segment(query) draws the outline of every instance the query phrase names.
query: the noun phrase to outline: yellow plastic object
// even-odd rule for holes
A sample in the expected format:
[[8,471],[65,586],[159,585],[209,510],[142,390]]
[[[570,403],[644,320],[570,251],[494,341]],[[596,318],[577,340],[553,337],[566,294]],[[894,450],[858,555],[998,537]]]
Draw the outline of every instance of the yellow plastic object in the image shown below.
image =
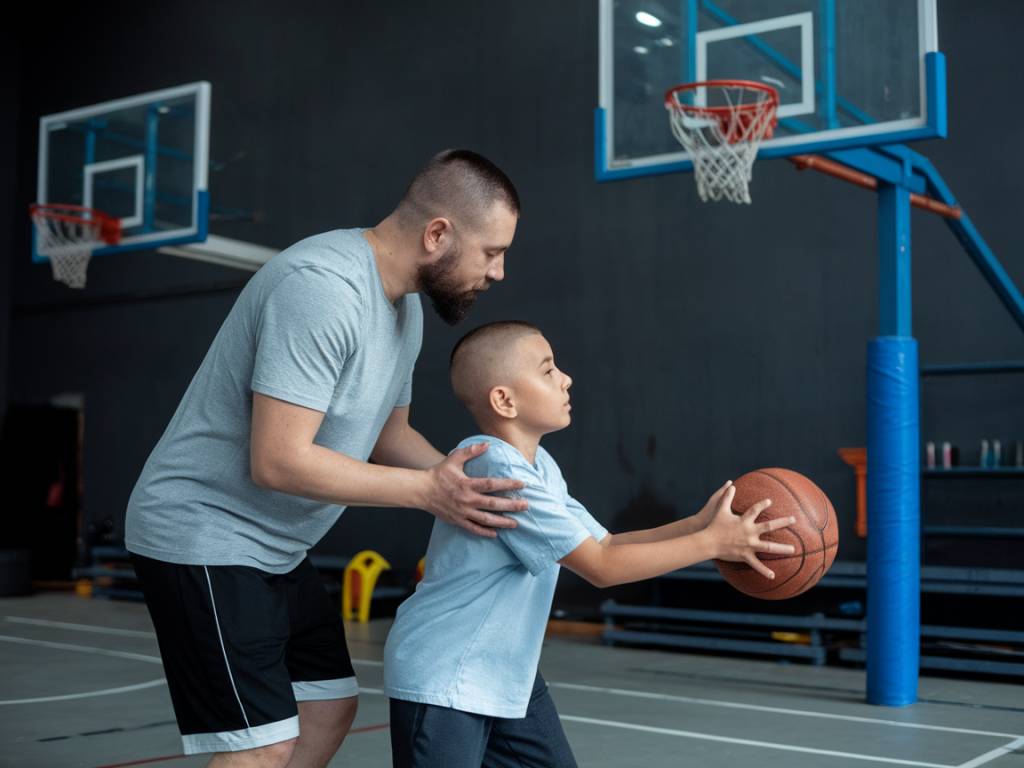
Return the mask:
[[424,556],[418,562],[416,570],[415,581],[417,583],[423,579],[425,572],[425,567],[426,561]]
[[93,585],[89,579],[78,579],[75,583],[75,591],[78,596],[88,598],[92,597]]
[[362,623],[368,622],[372,595],[377,579],[382,571],[391,569],[390,563],[377,552],[365,549],[353,557],[344,570],[342,597],[342,619],[347,620],[355,619]]

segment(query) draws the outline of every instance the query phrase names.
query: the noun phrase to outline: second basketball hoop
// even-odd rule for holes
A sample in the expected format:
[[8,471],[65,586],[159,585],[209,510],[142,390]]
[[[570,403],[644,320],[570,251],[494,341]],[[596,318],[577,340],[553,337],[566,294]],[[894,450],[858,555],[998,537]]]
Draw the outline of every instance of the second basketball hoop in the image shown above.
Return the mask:
[[735,203],[750,203],[749,187],[753,164],[762,140],[771,137],[777,123],[778,93],[774,88],[757,82],[737,80],[710,80],[674,86],[665,93],[665,103],[673,135],[691,156],[701,200],[728,200]]

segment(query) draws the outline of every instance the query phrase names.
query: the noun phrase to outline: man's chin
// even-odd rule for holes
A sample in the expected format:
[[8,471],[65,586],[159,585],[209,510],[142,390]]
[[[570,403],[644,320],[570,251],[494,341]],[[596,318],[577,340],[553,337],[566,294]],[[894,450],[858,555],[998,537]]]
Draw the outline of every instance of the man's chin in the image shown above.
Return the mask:
[[465,295],[456,300],[452,301],[439,300],[435,298],[432,299],[434,309],[437,315],[447,324],[453,326],[463,321],[469,313],[476,300],[478,292],[474,291],[469,295]]

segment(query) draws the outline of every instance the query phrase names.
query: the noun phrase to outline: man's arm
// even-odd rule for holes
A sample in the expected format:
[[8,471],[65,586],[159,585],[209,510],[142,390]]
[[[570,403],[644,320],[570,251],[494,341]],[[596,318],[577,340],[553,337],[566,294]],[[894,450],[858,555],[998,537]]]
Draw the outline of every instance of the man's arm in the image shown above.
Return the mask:
[[409,406],[395,407],[383,428],[370,458],[375,464],[412,469],[426,469],[444,461],[445,455],[436,449],[416,430],[409,423]]
[[477,534],[492,537],[496,535],[492,528],[515,528],[515,520],[496,513],[523,511],[527,505],[523,501],[487,495],[496,491],[518,490],[523,483],[511,479],[469,478],[462,472],[465,462],[486,450],[486,444],[479,444],[457,451],[426,469],[407,469],[369,464],[317,445],[313,441],[323,419],[321,412],[254,392],[253,399],[250,463],[253,482],[264,488],[341,505],[409,507],[423,509],[446,521],[463,527]]

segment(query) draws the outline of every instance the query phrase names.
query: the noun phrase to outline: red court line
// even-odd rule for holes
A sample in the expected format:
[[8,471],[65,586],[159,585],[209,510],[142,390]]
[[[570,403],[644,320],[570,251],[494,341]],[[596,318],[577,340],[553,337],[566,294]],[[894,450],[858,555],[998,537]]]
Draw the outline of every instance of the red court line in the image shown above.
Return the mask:
[[[181,754],[151,758],[135,761],[104,765],[96,768],[126,768],[129,766],[135,766],[155,763],[184,758],[187,755]],[[348,735],[383,730],[389,728],[389,723],[384,723],[375,725],[351,729]]]

